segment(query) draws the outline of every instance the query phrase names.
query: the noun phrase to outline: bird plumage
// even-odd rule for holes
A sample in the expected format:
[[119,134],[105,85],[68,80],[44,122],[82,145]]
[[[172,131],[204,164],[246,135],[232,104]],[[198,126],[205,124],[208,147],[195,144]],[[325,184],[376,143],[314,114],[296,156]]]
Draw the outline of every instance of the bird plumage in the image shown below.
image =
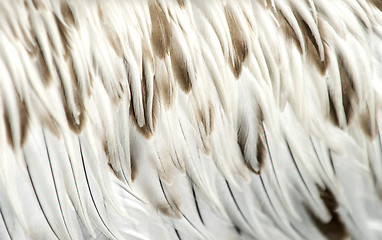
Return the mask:
[[378,0],[280,0],[206,1],[156,0],[132,1],[0,0],[0,239],[342,239],[380,239],[382,235],[382,151],[380,134],[382,97],[382,6]]

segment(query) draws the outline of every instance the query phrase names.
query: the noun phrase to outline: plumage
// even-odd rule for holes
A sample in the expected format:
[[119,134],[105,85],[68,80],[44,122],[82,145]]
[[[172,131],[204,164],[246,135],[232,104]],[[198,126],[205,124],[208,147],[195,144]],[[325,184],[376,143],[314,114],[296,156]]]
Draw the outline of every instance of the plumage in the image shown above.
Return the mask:
[[318,239],[382,239],[382,152],[381,133],[382,121],[382,4],[377,0],[242,0],[186,0],[107,0],[103,1],[35,0],[0,0],[0,239]]

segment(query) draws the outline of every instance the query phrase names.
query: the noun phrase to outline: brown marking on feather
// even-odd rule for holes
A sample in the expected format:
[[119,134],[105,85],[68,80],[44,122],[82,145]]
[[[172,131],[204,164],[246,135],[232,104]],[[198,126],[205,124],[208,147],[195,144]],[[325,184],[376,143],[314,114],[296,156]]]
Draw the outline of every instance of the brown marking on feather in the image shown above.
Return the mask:
[[304,38],[305,43],[305,47],[306,53],[309,58],[315,65],[317,69],[324,76],[326,72],[330,61],[328,53],[328,45],[326,40],[326,32],[325,32],[323,27],[322,26],[322,22],[323,20],[318,16],[317,20],[318,32],[319,30],[321,40],[323,44],[324,50],[324,61],[321,61],[321,57],[320,59],[318,44],[311,30],[308,25],[299,14],[296,13],[294,14],[297,20]]
[[248,55],[248,46],[245,40],[244,35],[238,23],[235,18],[235,17],[231,8],[227,5],[224,10],[225,10],[225,14],[227,21],[229,29],[234,51],[233,62],[230,62],[234,76],[237,78],[240,76],[242,69],[242,64],[245,60]]
[[[137,120],[135,116],[134,107],[132,101],[130,101],[130,105],[129,112],[130,117],[135,126],[138,130],[146,139],[150,139],[153,136],[154,132],[152,132],[148,124],[149,123],[148,119],[147,104],[147,96],[146,81],[145,68],[143,63],[142,68],[142,79],[141,84],[142,92],[143,104],[145,111],[144,110],[145,118],[145,124],[141,127],[138,126]],[[152,117],[153,131],[155,131],[156,121],[157,116],[159,112],[159,108],[158,89],[156,85],[154,84],[153,94],[152,111]]]
[[134,182],[137,176],[138,172],[138,164],[136,159],[132,156],[130,156],[130,160],[131,176],[131,181]]
[[352,75],[349,72],[347,68],[344,63],[342,55],[338,54],[337,58],[341,81],[342,93],[342,97],[343,105],[346,117],[347,123],[349,125],[354,115],[353,102],[356,101],[356,95],[354,87]]
[[122,58],[123,54],[123,51],[121,39],[119,37],[115,32],[111,32],[109,28],[108,34],[107,32],[108,38],[108,39],[112,47],[118,56]]
[[67,60],[68,58],[70,46],[69,41],[69,36],[67,27],[55,16],[55,19],[59,33],[62,45],[63,45],[64,51],[64,59]]
[[[19,115],[20,133],[20,147],[21,145],[22,147],[26,140],[28,134],[29,124],[29,115],[26,108],[25,103],[25,102],[21,100],[19,95],[17,94],[16,93],[17,97],[16,98],[18,111]],[[3,105],[4,111],[3,116],[5,125],[5,129],[7,140],[9,145],[14,149],[15,145],[15,144],[12,133],[11,122],[10,122],[8,109],[4,106]]]
[[297,35],[295,31],[293,29],[289,22],[285,17],[285,15],[279,9],[278,14],[275,15],[280,25],[280,29],[284,32],[285,35],[287,40],[291,41],[295,44],[297,48],[301,55],[303,53],[302,50],[301,45],[297,37]]
[[330,92],[328,92],[329,102],[329,115],[331,122],[337,126],[338,128],[340,124],[339,125],[339,120],[337,114],[336,109],[331,96]]
[[360,117],[360,122],[361,128],[365,134],[369,139],[373,139],[376,137],[377,133],[376,128],[372,126],[373,122],[371,118],[369,107],[370,106],[366,106],[366,108],[361,113],[359,117]]
[[261,174],[261,171],[265,163],[267,153],[265,145],[265,137],[264,130],[262,126],[262,122],[259,122],[258,129],[257,149],[257,160],[259,164],[259,170],[257,173],[257,174]]
[[10,123],[8,110],[5,106],[3,115],[5,127],[5,130],[8,143],[13,149],[14,147],[13,137],[12,134],[11,125]]
[[177,2],[180,7],[180,8],[184,9],[186,4],[186,0],[177,0]]
[[156,64],[156,71],[154,77],[154,84],[158,89],[160,96],[161,104],[162,102],[167,109],[172,105],[172,103],[174,96],[174,87],[172,83],[169,79],[168,73],[166,68],[164,64],[158,65],[160,64]]
[[42,125],[46,128],[54,135],[59,139],[61,138],[61,134],[59,129],[59,125],[57,123],[52,117],[47,114],[43,117],[42,118]]
[[40,72],[42,76],[42,81],[45,86],[49,86],[52,81],[52,76],[49,70],[41,48],[39,42],[37,38],[36,41],[38,48],[37,55],[38,53],[38,67]]
[[377,8],[382,11],[382,1],[380,0],[366,0],[370,3],[369,4],[373,5]]
[[151,23],[152,27],[151,32],[151,43],[156,54],[159,58],[163,59],[169,51],[170,47],[170,42],[172,35],[172,31],[168,20],[161,6],[156,2],[152,2],[154,3],[149,4],[149,10],[151,18]]
[[69,5],[66,1],[61,1],[61,3],[60,7],[61,13],[64,19],[64,20],[68,26],[75,26],[75,19],[72,11]]
[[332,216],[332,219],[327,223],[323,223],[319,220],[312,216],[313,220],[321,233],[329,240],[339,240],[348,239],[350,235],[349,234],[348,230],[342,221],[340,216],[337,212],[338,207],[338,203],[335,197],[331,191],[327,188],[324,190],[318,187],[319,192],[322,200]]
[[210,124],[210,132],[212,132],[214,128],[214,117],[215,119],[214,112],[214,107],[211,101],[210,100],[208,106],[209,106]]
[[181,217],[181,213],[178,211],[174,211],[174,209],[172,209],[170,205],[166,204],[158,204],[156,207],[157,210],[164,215],[175,219],[180,219]]
[[30,121],[28,112],[26,107],[25,102],[20,99],[19,95],[17,95],[17,101],[19,114],[20,126],[20,131],[21,129],[20,135],[21,133],[20,140],[20,146],[22,147],[26,140],[29,130]]
[[85,125],[86,121],[86,112],[84,104],[82,100],[81,91],[80,92],[80,87],[75,70],[73,65],[73,61],[70,57],[67,62],[67,64],[71,80],[72,80],[73,95],[76,109],[80,112],[78,117],[79,123],[76,123],[76,121],[73,115],[73,109],[70,109],[66,99],[67,99],[66,93],[63,84],[60,70],[57,67],[58,74],[61,81],[61,92],[64,109],[69,128],[75,133],[77,134],[81,133],[81,132]]
[[99,19],[102,21],[100,22],[105,22],[106,20],[105,14],[104,14],[102,5],[99,4],[98,7],[97,11],[98,13]]
[[192,85],[186,63],[185,62],[183,58],[181,48],[179,44],[177,43],[175,39],[173,39],[170,51],[172,70],[173,68],[174,77],[182,90],[186,93],[188,93],[191,91]]
[[208,134],[209,134],[213,131],[214,117],[214,107],[211,101],[209,101],[208,104],[209,125],[209,133],[207,127],[208,127],[206,117],[202,110],[200,109],[197,110],[196,117],[197,121],[201,122],[202,125],[205,133]]
[[48,9],[46,5],[40,0],[32,0],[32,2],[34,6],[37,10],[42,9],[46,10]]

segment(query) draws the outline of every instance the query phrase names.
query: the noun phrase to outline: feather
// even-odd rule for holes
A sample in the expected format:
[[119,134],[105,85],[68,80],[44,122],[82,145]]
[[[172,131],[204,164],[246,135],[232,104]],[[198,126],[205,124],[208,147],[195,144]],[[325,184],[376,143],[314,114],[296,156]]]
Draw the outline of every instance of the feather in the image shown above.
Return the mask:
[[0,0],[0,239],[348,239],[381,239],[382,213],[381,115],[382,93],[382,5],[377,0],[346,0],[330,1],[316,0],[206,1],[154,0],[134,1]]

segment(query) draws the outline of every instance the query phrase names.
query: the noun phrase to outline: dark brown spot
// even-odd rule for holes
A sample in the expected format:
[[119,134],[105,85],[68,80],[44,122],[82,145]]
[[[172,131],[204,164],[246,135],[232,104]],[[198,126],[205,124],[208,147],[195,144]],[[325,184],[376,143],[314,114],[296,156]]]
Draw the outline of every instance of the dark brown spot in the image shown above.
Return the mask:
[[191,90],[192,86],[187,67],[184,58],[183,60],[182,51],[180,45],[177,43],[175,39],[173,39],[170,51],[172,70],[173,68],[174,77],[177,82],[182,90],[188,94]]
[[230,61],[234,76],[237,78],[240,76],[242,68],[242,64],[246,58],[248,54],[248,47],[244,37],[244,35],[238,23],[235,18],[234,14],[231,8],[227,5],[225,8],[225,14],[227,21],[230,33],[234,51],[233,62],[231,62]]
[[170,42],[172,35],[172,31],[168,20],[161,6],[156,2],[152,2],[154,3],[149,4],[149,10],[151,18],[151,23],[152,27],[151,32],[151,43],[156,54],[159,58],[163,59],[169,51],[170,47]]
[[336,109],[331,96],[330,92],[328,92],[329,102],[329,109],[330,119],[334,125],[335,124],[338,128],[340,124],[339,125],[339,120],[337,114]]
[[370,113],[369,106],[365,106],[367,107],[361,112],[360,117],[360,122],[361,128],[365,134],[365,135],[369,137],[369,139],[373,139],[377,135],[376,128],[373,128],[372,124],[373,124]]
[[332,240],[341,240],[349,238],[349,233],[346,227],[342,221],[341,218],[337,212],[338,206],[337,201],[332,193],[329,189],[321,190],[323,189],[318,188],[319,190],[320,196],[322,200],[332,216],[332,219],[327,223],[323,223],[319,220],[312,216],[315,223],[319,230],[327,239]]

